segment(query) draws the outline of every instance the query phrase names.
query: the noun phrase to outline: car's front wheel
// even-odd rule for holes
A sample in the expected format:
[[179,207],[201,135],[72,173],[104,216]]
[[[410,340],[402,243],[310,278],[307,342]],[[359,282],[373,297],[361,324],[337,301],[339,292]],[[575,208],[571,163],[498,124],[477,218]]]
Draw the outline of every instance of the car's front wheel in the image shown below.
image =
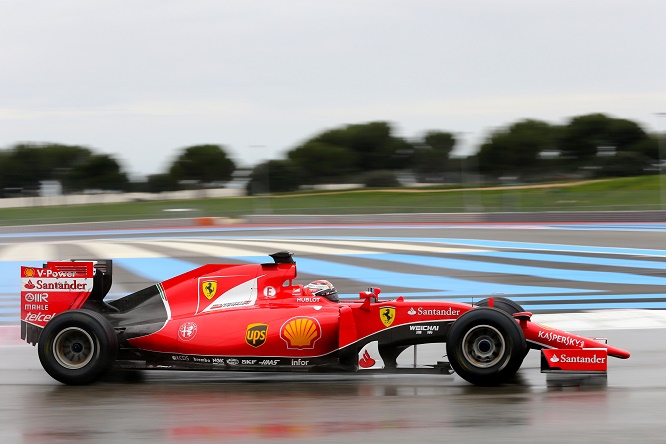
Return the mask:
[[508,314],[501,310],[487,307],[488,308],[476,308],[463,314],[454,322],[448,335],[446,348],[449,361],[455,372],[464,379],[472,384],[488,386],[501,384],[514,375],[521,365],[527,349],[526,343],[522,330],[514,319]]
[[118,349],[117,337],[111,324],[101,314],[88,310],[72,310],[60,314],[55,317],[46,325],[39,338],[38,349],[39,358],[43,367],[50,376],[64,384],[73,385],[80,385],[92,383],[101,377],[114,363]]
[[[506,312],[511,315],[521,312],[525,311],[521,305],[517,303],[510,299],[502,297],[493,297],[493,305],[494,307]],[[486,307],[490,306],[490,298],[485,298],[478,302],[476,305],[480,307]]]
[[[519,304],[510,299],[502,297],[497,297],[493,296],[493,307],[501,310],[511,315],[525,311],[525,309]],[[485,298],[478,302],[476,305],[480,307],[490,307],[490,298]],[[525,350],[525,355],[526,357],[530,350],[529,345]]]

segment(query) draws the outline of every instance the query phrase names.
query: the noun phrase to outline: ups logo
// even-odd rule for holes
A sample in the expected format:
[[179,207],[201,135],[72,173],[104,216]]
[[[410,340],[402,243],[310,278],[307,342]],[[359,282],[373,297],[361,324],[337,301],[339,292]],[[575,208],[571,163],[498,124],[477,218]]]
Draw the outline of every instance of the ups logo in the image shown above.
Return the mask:
[[268,325],[266,324],[256,323],[254,324],[248,324],[246,332],[246,340],[247,344],[251,346],[256,348],[262,345],[266,342]]

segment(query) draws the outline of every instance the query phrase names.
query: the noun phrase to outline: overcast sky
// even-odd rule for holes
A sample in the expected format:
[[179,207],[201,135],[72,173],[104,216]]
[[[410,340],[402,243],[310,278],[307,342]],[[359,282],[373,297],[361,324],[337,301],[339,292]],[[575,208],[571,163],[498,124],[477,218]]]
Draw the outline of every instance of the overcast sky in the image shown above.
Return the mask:
[[410,0],[237,0],[108,0],[0,0],[0,150],[21,142],[53,142],[82,145],[114,155],[133,176],[164,171],[182,147],[203,143],[223,144],[239,165],[251,165],[268,158],[282,158],[285,152],[320,131],[345,124],[381,120],[392,121],[402,137],[416,137],[431,128],[459,133],[466,149],[475,146],[494,129],[526,117],[561,124],[574,115],[599,112],[636,121],[649,131],[666,129],[666,118],[660,123],[654,113],[666,111],[666,0],[488,0],[484,1]]

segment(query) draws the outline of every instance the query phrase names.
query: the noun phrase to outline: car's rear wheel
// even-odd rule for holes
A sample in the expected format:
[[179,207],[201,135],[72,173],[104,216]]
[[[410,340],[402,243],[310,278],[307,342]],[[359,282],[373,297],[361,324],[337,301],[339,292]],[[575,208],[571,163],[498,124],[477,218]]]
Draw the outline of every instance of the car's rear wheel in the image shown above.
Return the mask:
[[457,374],[467,381],[473,384],[487,386],[501,384],[514,375],[521,365],[527,349],[526,343],[522,330],[514,319],[510,315],[499,309],[486,307],[470,310],[459,317],[452,326],[447,339],[447,353],[450,364]]
[[38,346],[39,359],[46,372],[55,379],[65,384],[72,385],[79,385],[88,384],[100,378],[113,364],[117,355],[118,347],[117,337],[111,324],[101,314],[88,310],[73,310],[59,314],[48,323],[40,335]]

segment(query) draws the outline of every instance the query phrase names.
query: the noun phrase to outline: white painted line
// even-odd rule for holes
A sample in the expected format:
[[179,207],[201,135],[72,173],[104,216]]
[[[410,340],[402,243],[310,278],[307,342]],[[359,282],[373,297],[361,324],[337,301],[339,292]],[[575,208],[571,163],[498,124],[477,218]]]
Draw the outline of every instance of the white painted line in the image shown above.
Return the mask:
[[137,258],[156,258],[165,257],[165,255],[135,246],[137,244],[133,242],[92,241],[86,242],[78,242],[76,245],[84,249],[90,253],[90,259]]
[[288,240],[292,243],[310,243],[329,244],[359,247],[393,250],[419,252],[444,253],[480,252],[494,251],[489,249],[477,248],[444,247],[425,245],[418,243],[392,242],[359,241],[347,240],[342,240],[338,241],[332,240],[316,240],[318,239],[306,240],[299,239],[297,240]]
[[[164,247],[190,253],[196,253],[197,256],[204,257],[215,257],[258,256],[268,254],[259,247],[255,250],[249,249],[240,249],[225,245],[217,245],[210,242],[202,243],[194,243],[184,240],[169,240],[167,241],[161,241],[141,242],[139,244],[157,247]],[[266,261],[269,261],[268,256]]]
[[573,313],[543,314],[536,314],[531,318],[534,322],[566,331],[591,330],[641,329],[651,329],[666,328],[666,310],[616,309],[618,310],[607,310]]
[[22,243],[10,245],[0,250],[0,261],[43,261],[64,259],[57,257],[57,248],[52,243],[44,243]]
[[[377,254],[381,252],[370,250],[364,250],[344,248],[343,246],[331,248],[315,245],[300,245],[295,247],[293,240],[272,240],[274,241],[256,240],[246,241],[234,239],[223,243],[231,244],[251,246],[259,248],[263,248],[263,253],[268,254],[286,250],[291,251],[297,256],[301,253],[309,253],[333,255],[347,255],[370,254]],[[342,245],[342,242],[337,242],[336,245]]]

